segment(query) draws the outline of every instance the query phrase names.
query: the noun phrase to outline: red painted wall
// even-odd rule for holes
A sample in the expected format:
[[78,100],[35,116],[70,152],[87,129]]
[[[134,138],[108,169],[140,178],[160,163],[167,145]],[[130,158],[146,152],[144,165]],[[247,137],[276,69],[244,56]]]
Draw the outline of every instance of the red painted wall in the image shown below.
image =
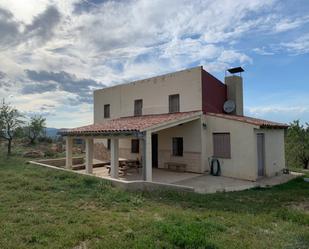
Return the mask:
[[202,103],[203,113],[210,112],[219,113],[223,113],[223,105],[227,98],[227,89],[225,84],[224,84],[219,80],[204,70],[202,68]]

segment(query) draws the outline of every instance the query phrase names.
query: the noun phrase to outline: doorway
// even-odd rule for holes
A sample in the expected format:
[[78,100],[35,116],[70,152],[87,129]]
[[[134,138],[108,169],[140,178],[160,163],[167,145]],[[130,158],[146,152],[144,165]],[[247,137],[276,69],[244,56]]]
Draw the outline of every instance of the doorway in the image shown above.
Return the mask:
[[158,134],[152,134],[152,167],[154,168],[158,168]]
[[257,155],[258,163],[258,177],[266,176],[265,175],[265,138],[263,133],[258,133],[257,136]]

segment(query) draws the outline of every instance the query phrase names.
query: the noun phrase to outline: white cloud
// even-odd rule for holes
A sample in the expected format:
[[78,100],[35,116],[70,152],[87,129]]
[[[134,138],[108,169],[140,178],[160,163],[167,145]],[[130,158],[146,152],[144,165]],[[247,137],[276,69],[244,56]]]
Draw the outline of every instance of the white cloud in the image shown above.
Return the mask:
[[254,48],[253,51],[258,54],[261,55],[273,55],[276,53],[272,51],[271,51],[264,47],[260,48]]
[[[89,0],[68,0],[64,1],[48,0],[36,0],[18,1],[0,0],[0,6],[13,14],[12,22],[19,31],[17,35],[23,34],[48,7],[55,6],[60,14],[60,20],[54,32],[49,34],[41,33],[45,38],[43,43],[37,39],[38,32],[44,30],[46,23],[37,23],[40,29],[24,34],[27,38],[15,44],[9,44],[9,48],[1,48],[0,61],[1,71],[5,72],[14,85],[9,94],[16,96],[16,104],[24,111],[40,110],[39,105],[50,105],[50,111],[56,115],[53,120],[59,119],[64,123],[67,99],[60,92],[51,92],[46,95],[20,95],[21,86],[30,80],[23,70],[43,71],[57,73],[63,71],[80,79],[91,79],[110,85],[189,67],[199,64],[204,65],[209,72],[220,72],[232,65],[245,65],[253,62],[246,51],[236,48],[238,41],[254,32],[281,32],[299,27],[308,21],[308,18],[283,18],[273,12],[273,7],[277,1],[261,0],[244,1],[240,0],[206,1],[164,0],[152,1],[146,0],[112,1],[105,1],[101,4],[96,4]],[[283,44],[288,50],[299,51],[308,51],[308,37],[302,40]],[[255,52],[263,54],[269,53],[266,48],[256,48]],[[76,115],[70,114],[72,118],[71,122],[80,122]],[[0,97],[7,96],[7,92],[0,89]],[[84,123],[89,123],[87,119],[92,114],[88,112],[85,116]],[[84,113],[90,110],[88,105]]]
[[262,116],[267,114],[278,113],[293,114],[297,115],[301,115],[305,113],[309,113],[309,107],[303,106],[291,106],[293,107],[285,106],[260,106],[256,107],[248,107],[247,110],[250,113],[257,116]]
[[281,43],[281,46],[286,49],[290,52],[296,54],[301,54],[308,53],[309,51],[309,33],[308,33],[301,36],[295,40],[293,41]]
[[288,18],[284,18],[280,20],[275,24],[274,29],[275,32],[284,32],[293,29],[297,28],[309,22],[309,15],[302,17],[294,19],[295,20]]
[[303,106],[299,105],[290,106],[286,105],[270,105],[266,106],[264,105],[260,106],[256,105],[258,106],[249,107],[245,108],[245,115],[264,119],[269,120],[286,123],[290,123],[293,120],[299,120],[303,123],[309,122],[309,109],[308,105]]

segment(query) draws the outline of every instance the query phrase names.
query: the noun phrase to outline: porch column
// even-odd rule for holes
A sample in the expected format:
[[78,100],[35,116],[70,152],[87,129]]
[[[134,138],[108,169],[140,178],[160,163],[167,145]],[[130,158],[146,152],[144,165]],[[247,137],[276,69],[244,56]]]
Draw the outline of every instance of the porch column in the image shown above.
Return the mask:
[[68,136],[66,136],[66,162],[66,166],[65,164],[66,169],[72,169],[72,154],[73,142],[73,138]]
[[145,181],[152,181],[152,140],[152,133],[149,131],[146,132],[145,140],[144,144],[145,146],[144,151],[145,149],[145,160],[144,158],[145,163],[144,168],[145,172],[144,177],[145,175]]
[[87,138],[85,139],[86,141],[86,163],[85,161],[86,167],[86,173],[91,174],[93,173],[93,138]]
[[119,140],[116,138],[112,138],[111,141],[111,175],[112,178],[118,178],[118,174],[119,160]]

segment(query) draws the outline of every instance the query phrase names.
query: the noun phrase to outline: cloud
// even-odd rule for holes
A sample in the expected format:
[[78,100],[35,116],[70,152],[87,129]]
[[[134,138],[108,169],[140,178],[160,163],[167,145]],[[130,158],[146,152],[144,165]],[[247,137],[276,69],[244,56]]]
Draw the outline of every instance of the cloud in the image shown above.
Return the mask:
[[26,37],[34,37],[38,39],[43,42],[50,39],[53,34],[55,28],[60,21],[61,16],[57,8],[53,6],[49,6],[45,11],[37,16],[36,16],[31,24],[26,26],[25,29],[24,33]]
[[306,34],[305,34],[296,39],[296,40],[288,42],[284,42],[280,44],[282,48],[286,49],[290,52],[294,54],[301,54],[308,53],[309,51],[309,33],[308,33]]
[[[34,0],[20,1],[0,0],[0,44],[1,54],[0,67],[5,76],[5,80],[0,79],[0,85],[7,87],[0,89],[0,97],[10,94],[14,95],[19,106],[30,110],[38,105],[55,105],[57,118],[64,119],[70,105],[89,105],[84,110],[90,110],[93,89],[104,87],[199,65],[203,65],[211,73],[223,72],[229,66],[240,65],[245,66],[255,62],[249,51],[265,55],[277,52],[273,47],[279,47],[291,53],[307,52],[307,38],[290,41],[281,40],[279,45],[272,41],[268,43],[242,46],[241,42],[249,37],[259,37],[261,41],[267,36],[282,34],[286,31],[298,30],[308,22],[308,16],[300,16],[296,14],[285,16],[278,12],[278,1],[256,0],[247,1],[239,0],[206,1],[164,0],[151,1],[147,0],[110,1],[106,0],[68,0],[64,1],[48,0]],[[53,98],[52,104],[42,98]],[[46,111],[37,107],[35,111]]]
[[5,47],[11,44],[17,43],[16,42],[16,40],[19,35],[19,29],[18,31],[19,25],[14,20],[14,16],[8,11],[4,9],[0,8],[0,37],[1,37],[0,41],[0,45]]
[[277,32],[286,32],[286,31],[294,29],[299,27],[309,22],[309,15],[306,16],[293,19],[289,18],[284,18],[278,21],[274,26],[274,31]]
[[301,115],[299,114],[309,113],[309,107],[303,106],[295,106],[291,107],[283,106],[260,106],[258,107],[252,107],[247,109],[247,111],[254,115],[260,116],[261,115],[269,114],[274,113],[286,113],[284,114],[291,113],[296,114]]
[[57,86],[56,84],[45,82],[47,83],[37,83],[25,84],[21,91],[22,94],[26,94],[41,93],[53,91],[57,90]]
[[14,84],[8,77],[6,73],[0,71],[0,87],[7,91],[10,90],[8,89],[14,85]]
[[39,45],[37,42],[43,43],[50,39],[53,36],[55,27],[59,24],[61,18],[60,13],[56,7],[52,6],[48,6],[43,12],[38,15],[34,17],[32,23],[25,25],[25,23],[16,21],[15,16],[8,10],[0,8],[0,40],[1,50],[5,50],[9,48],[13,48],[20,45],[26,45],[26,47],[34,47]]
[[258,54],[261,55],[273,55],[276,53],[274,52],[269,50],[265,47],[261,47],[263,48],[255,48],[251,51],[253,51]]
[[249,116],[252,116],[269,120],[275,120],[280,122],[289,123],[293,120],[301,120],[302,123],[308,122],[309,118],[309,108],[307,105],[303,106],[297,105],[292,106],[282,105],[270,105],[266,106],[259,106],[249,107],[245,108],[245,114]]
[[81,79],[77,78],[74,74],[70,74],[64,71],[58,72],[39,71],[29,70],[25,70],[26,73],[30,82],[30,83],[24,85],[22,89],[22,94],[28,94],[48,92],[57,90],[72,93],[77,95],[76,102],[84,103],[82,102],[92,103],[92,93],[93,89],[101,88],[105,86],[104,85],[91,79]]

